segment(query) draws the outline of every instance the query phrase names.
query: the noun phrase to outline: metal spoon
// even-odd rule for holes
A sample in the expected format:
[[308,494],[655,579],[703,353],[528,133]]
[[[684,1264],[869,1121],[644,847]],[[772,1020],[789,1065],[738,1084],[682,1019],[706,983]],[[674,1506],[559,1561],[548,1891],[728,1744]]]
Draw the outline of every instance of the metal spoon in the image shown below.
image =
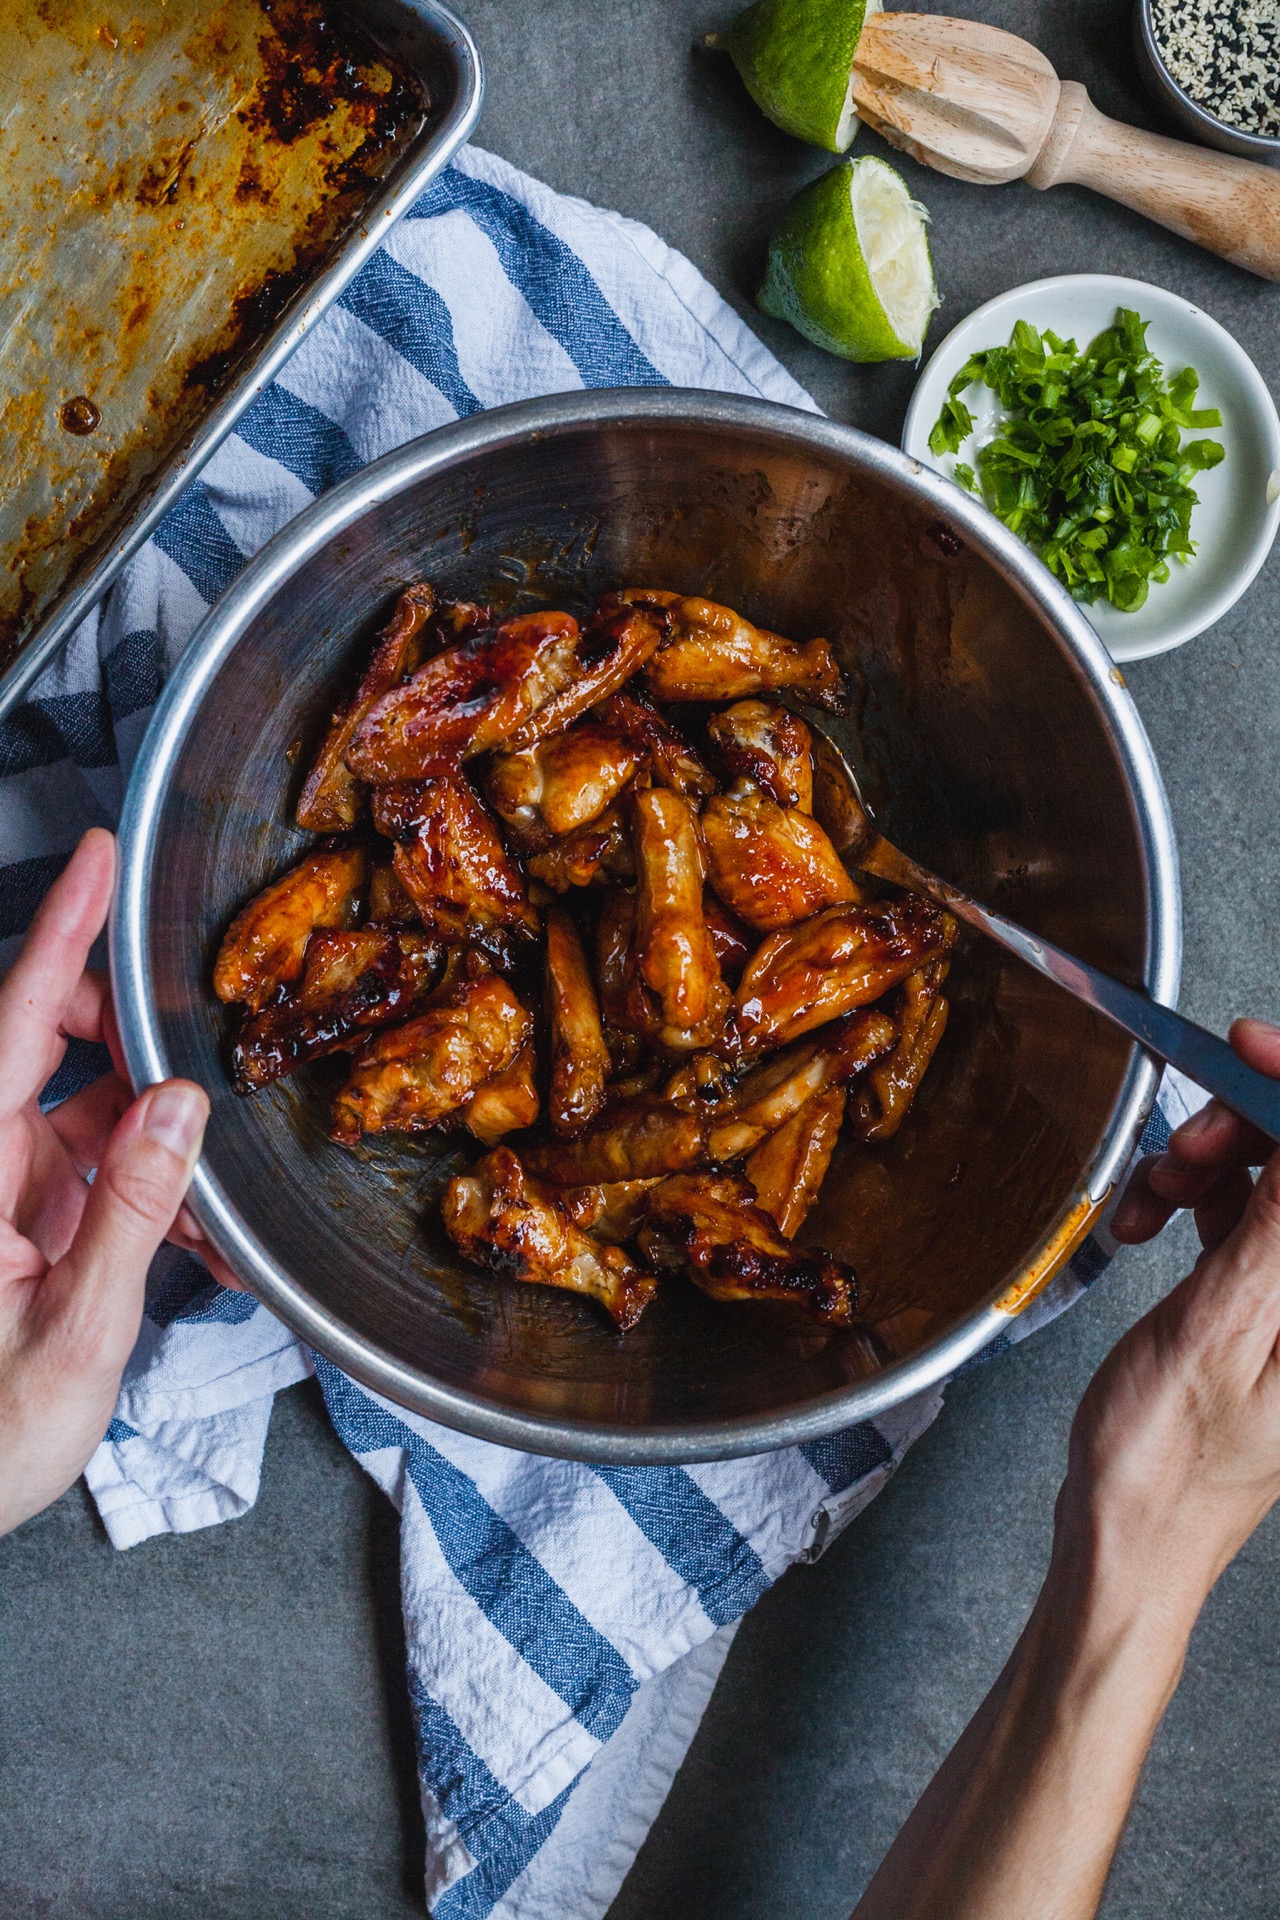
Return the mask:
[[987,907],[924,868],[887,840],[876,826],[846,758],[824,730],[809,719],[815,750],[815,813],[841,853],[870,874],[933,899],[1122,1029],[1158,1059],[1174,1066],[1271,1139],[1280,1143],[1280,1084],[1246,1065],[1226,1042],[1140,991],[1121,983]]

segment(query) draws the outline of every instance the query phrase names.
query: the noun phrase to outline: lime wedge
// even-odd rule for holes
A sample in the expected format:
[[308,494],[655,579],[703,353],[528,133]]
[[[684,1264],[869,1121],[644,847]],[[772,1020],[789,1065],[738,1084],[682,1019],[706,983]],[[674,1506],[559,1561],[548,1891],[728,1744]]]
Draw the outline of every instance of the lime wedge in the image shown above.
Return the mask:
[[896,170],[875,157],[865,156],[834,168],[795,196],[771,242],[765,278],[757,302],[766,313],[788,321],[815,344],[843,358],[863,362],[918,357],[931,316],[939,303],[925,230],[927,215]]
[[881,0],[756,0],[731,26],[724,43],[749,91],[765,115],[790,134],[839,154],[851,146],[858,124],[851,97],[853,59],[866,15],[880,10]]

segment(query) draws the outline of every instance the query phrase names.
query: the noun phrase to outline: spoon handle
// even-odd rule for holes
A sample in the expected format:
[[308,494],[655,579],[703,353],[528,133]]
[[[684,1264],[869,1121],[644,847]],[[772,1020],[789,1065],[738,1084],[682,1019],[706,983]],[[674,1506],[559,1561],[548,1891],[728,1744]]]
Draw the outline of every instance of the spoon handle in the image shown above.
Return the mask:
[[1001,915],[995,913],[921,867],[880,837],[873,846],[857,855],[859,864],[885,878],[928,895],[1115,1024],[1159,1059],[1174,1066],[1273,1141],[1280,1142],[1280,1083],[1247,1066],[1225,1041],[1139,991],[1120,982]]

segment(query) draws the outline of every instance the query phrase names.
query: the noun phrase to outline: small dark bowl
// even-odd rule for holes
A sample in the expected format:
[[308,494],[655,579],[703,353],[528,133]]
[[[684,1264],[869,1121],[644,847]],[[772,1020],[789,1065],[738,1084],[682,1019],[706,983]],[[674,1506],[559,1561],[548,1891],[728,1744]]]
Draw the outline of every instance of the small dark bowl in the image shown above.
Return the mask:
[[1169,114],[1188,138],[1232,154],[1273,164],[1280,156],[1280,136],[1268,136],[1250,133],[1219,119],[1195,101],[1174,79],[1164,61],[1155,33],[1152,17],[1152,0],[1136,0],[1134,15],[1134,42],[1138,65],[1150,95]]

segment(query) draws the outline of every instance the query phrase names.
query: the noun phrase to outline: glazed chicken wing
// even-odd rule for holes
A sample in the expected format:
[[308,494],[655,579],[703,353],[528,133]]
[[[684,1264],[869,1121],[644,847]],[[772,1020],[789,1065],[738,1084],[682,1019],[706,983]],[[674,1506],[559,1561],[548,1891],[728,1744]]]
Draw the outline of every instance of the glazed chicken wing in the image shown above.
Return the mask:
[[792,1119],[812,1098],[843,1084],[889,1054],[897,1037],[895,1025],[880,1011],[868,1007],[773,1055],[744,1075],[736,1087],[707,1113],[709,1150],[712,1160],[720,1164],[752,1152],[760,1143]]
[[764,1140],[746,1159],[745,1173],[755,1190],[758,1205],[774,1220],[785,1239],[792,1240],[817,1198],[826,1174],[844,1116],[847,1098],[845,1087],[835,1087],[811,1097],[781,1128]]
[[716,781],[681,734],[662,717],[649,701],[628,690],[614,695],[596,710],[596,719],[623,738],[644,758],[654,785],[667,787],[689,799],[704,799],[716,791]]
[[901,1037],[891,1054],[870,1071],[853,1104],[853,1130],[860,1140],[877,1143],[892,1136],[903,1122],[946,1027],[949,1004],[940,991],[950,963],[945,958],[932,961],[907,977],[899,991],[897,1013]]
[[731,701],[784,688],[817,705],[837,710],[844,700],[844,682],[827,640],[817,638],[801,646],[765,629],[757,628],[727,607],[695,596],[674,599],[662,610],[670,638],[647,664],[644,677],[650,694],[659,701]]
[[635,853],[638,881],[632,955],[640,982],[657,998],[659,1036],[663,1045],[680,1050],[712,1044],[721,1034],[729,1000],[703,913],[703,866],[695,816],[688,801],[670,790],[655,788],[635,793],[632,803]]
[[496,755],[485,777],[485,794],[522,849],[539,852],[557,838],[568,835],[596,820],[629,783],[640,763],[640,753],[619,734],[597,724],[583,723],[528,749]]
[[714,1299],[725,1301],[770,1300],[801,1303],[826,1325],[846,1327],[855,1324],[857,1285],[852,1270],[820,1250],[797,1251],[781,1235],[773,1219],[758,1205],[749,1179],[715,1174],[677,1175],[662,1182],[646,1200],[646,1222],[640,1231],[639,1244],[644,1257],[660,1269],[682,1266],[694,1282]]
[[370,866],[366,855],[357,849],[312,854],[263,889],[233,920],[224,937],[215,962],[213,977],[214,990],[223,1002],[244,1002],[253,1013],[259,1010],[283,987],[302,977],[306,945],[315,929],[351,928],[357,921]]
[[410,680],[377,698],[355,729],[347,751],[348,766],[357,777],[375,785],[430,776],[448,762],[475,756],[503,744],[531,714],[576,680],[578,624],[569,614],[549,612],[523,615],[475,635],[428,660]]
[[650,1178],[708,1164],[708,1120],[699,1113],[682,1110],[660,1094],[640,1094],[608,1106],[587,1131],[572,1139],[557,1141],[532,1149],[525,1158],[532,1172],[558,1186],[582,1186]]
[[637,1266],[621,1249],[589,1236],[575,1224],[564,1204],[529,1177],[517,1156],[507,1148],[497,1148],[468,1174],[451,1180],[441,1203],[444,1229],[466,1257],[501,1277],[563,1289],[597,1300],[623,1332],[635,1325],[657,1289],[657,1279]]
[[461,774],[455,777],[400,783],[373,791],[373,818],[380,831],[398,840],[393,856],[394,877],[411,900],[426,929],[455,940],[506,926],[533,933],[538,923],[518,869],[504,848],[495,825]]
[[865,906],[837,906],[767,939],[747,967],[736,990],[731,1040],[747,1052],[777,1046],[879,997],[928,960],[947,952],[954,940],[957,927],[951,917],[918,896],[904,895]]
[[594,986],[582,942],[574,923],[562,908],[552,908],[546,918],[548,1009],[551,1061],[549,1095],[549,1117],[553,1131],[565,1138],[581,1132],[603,1106],[606,1080],[611,1067]]
[[747,779],[783,807],[798,807],[807,814],[813,811],[813,772],[810,729],[799,715],[776,703],[758,699],[743,700],[709,718],[707,732],[732,780]]
[[368,1031],[405,1018],[438,981],[445,952],[439,943],[421,934],[366,931],[314,933],[307,946],[304,978],[290,998],[249,1015],[239,1031],[231,1054],[232,1082],[235,1093],[245,1095],[291,1072],[307,1060],[356,1046]]
[[832,843],[818,822],[797,806],[788,808],[746,782],[708,801],[700,823],[709,881],[723,902],[750,928],[765,933],[795,924],[830,906],[862,899],[864,894],[846,871]]
[[532,1018],[505,981],[491,974],[477,979],[462,979],[440,990],[439,997],[414,1019],[374,1035],[354,1058],[349,1079],[334,1100],[333,1139],[353,1146],[362,1135],[390,1130],[423,1131],[457,1113],[485,1083],[512,1066],[532,1036]]
[[591,823],[552,843],[542,852],[531,855],[526,862],[530,875],[553,891],[562,894],[574,889],[596,885],[611,885],[634,878],[635,869],[632,836],[619,808],[611,805]]
[[367,910],[367,920],[377,926],[399,927],[414,925],[419,918],[416,906],[396,876],[392,858],[372,861],[369,876]]
[[646,613],[629,607],[607,608],[602,605],[577,641],[574,676],[522,724],[510,737],[510,745],[518,750],[529,747],[570,725],[573,721],[612,694],[649,659],[663,639],[662,627]]
[[643,1220],[647,1197],[659,1183],[658,1177],[555,1189],[557,1195],[576,1225],[596,1237],[615,1244],[633,1239]]
[[353,697],[332,716],[326,736],[299,799],[295,815],[298,826],[319,833],[331,833],[355,827],[364,808],[361,786],[346,764],[346,754],[355,733],[374,703],[396,686],[419,665],[427,646],[427,625],[436,607],[436,594],[427,583],[414,586],[399,597],[390,623],[379,637],[366,671]]
[[537,1057],[533,1045],[526,1045],[510,1068],[483,1083],[461,1110],[462,1120],[473,1135],[488,1147],[494,1146],[509,1133],[531,1127],[539,1117],[540,1105],[536,1083]]

